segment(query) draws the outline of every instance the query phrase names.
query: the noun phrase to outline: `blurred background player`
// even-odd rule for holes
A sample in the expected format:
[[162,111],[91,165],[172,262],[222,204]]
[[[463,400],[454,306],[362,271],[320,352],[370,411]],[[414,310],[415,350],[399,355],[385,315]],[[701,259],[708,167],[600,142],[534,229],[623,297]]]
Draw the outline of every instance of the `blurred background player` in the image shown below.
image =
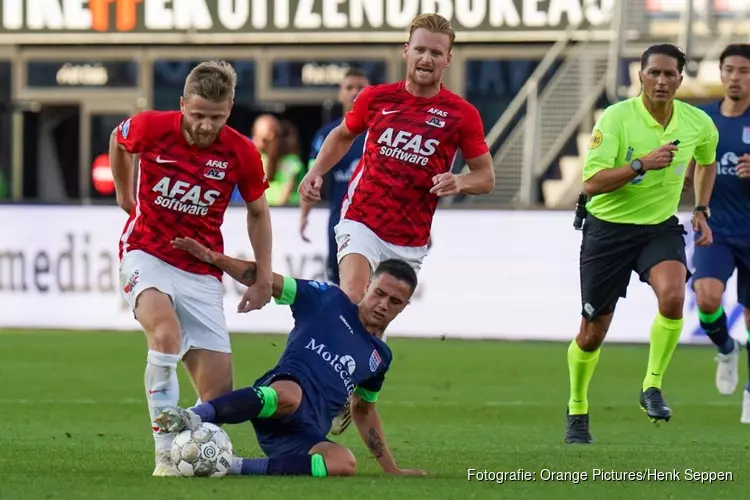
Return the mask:
[[[356,137],[347,153],[343,157],[324,178],[324,186],[327,190],[327,198],[329,202],[328,245],[327,272],[327,279],[336,284],[340,284],[337,254],[337,247],[334,228],[339,223],[342,204],[346,194],[351,176],[358,164],[363,153],[366,134],[361,134]],[[338,101],[342,107],[342,112],[346,115],[352,108],[354,99],[362,89],[370,84],[366,75],[362,70],[355,68],[348,68],[339,86]],[[315,135],[311,148],[309,166],[312,168],[325,139],[331,131],[341,124],[342,119],[338,118],[322,127]],[[300,201],[301,214],[300,227],[300,233],[303,240],[308,241],[305,232],[307,226],[309,213],[313,206],[310,202]]]
[[[354,420],[366,445],[386,473],[402,475],[423,475],[424,471],[399,469],[386,443],[382,423],[375,406],[392,358],[392,351],[382,340],[384,329],[407,305],[417,285],[416,273],[406,262],[388,259],[379,265],[361,303],[355,306],[339,288],[315,281],[301,280],[274,273],[273,295],[277,303],[290,306],[294,319],[294,328],[277,365],[259,378],[253,386],[235,391],[187,410],[167,407],[157,420],[163,431],[179,432],[186,428],[193,429],[202,423],[233,424],[252,421],[259,445],[268,458],[234,459],[229,473],[239,475],[281,475],[350,476],[356,473],[356,459],[349,449],[326,438],[333,418],[346,403],[351,393],[355,398]],[[172,244],[206,262],[216,265],[242,284],[251,285],[256,271],[255,263],[232,258],[211,250],[190,238],[176,238]]]
[[[407,66],[406,81],[367,87],[360,92],[343,122],[328,134],[313,165],[300,185],[301,199],[310,204],[319,201],[324,175],[343,158],[358,135],[367,131],[363,157],[353,175],[341,212],[341,220],[335,229],[342,290],[357,304],[361,300],[373,271],[381,260],[393,257],[408,262],[418,274],[428,249],[432,220],[440,197],[462,194],[485,194],[494,190],[495,180],[492,159],[485,140],[481,118],[476,108],[442,84],[443,72],[450,63],[455,34],[450,22],[439,14],[422,14],[412,21],[403,53]],[[451,174],[452,163],[460,149],[471,172],[460,175]],[[341,433],[350,422],[348,408],[334,421],[333,434]]]
[[[725,312],[722,306],[722,299],[728,280],[737,269],[737,301],[743,306],[745,325],[750,337],[750,222],[750,44],[734,44],[725,48],[720,57],[720,69],[725,98],[701,107],[713,120],[719,132],[717,155],[717,175],[709,206],[711,215],[710,223],[714,238],[712,246],[695,248],[693,262],[695,269],[693,286],[696,294],[700,324],[717,348],[716,386],[719,393],[726,395],[734,393],[739,381],[738,363],[741,344],[730,336]],[[741,423],[750,423],[750,379],[744,388]],[[693,161],[691,170],[696,167]]]
[[[619,298],[625,297],[633,270],[653,289],[658,301],[658,312],[651,326],[649,360],[640,393],[640,406],[652,421],[671,419],[672,411],[664,400],[661,388],[663,377],[682,332],[685,286],[688,278],[683,227],[676,216],[688,165],[694,157],[699,165],[694,183],[696,203],[692,226],[700,235],[695,245],[705,246],[711,243],[706,207],[713,185],[718,134],[710,119],[703,111],[673,98],[682,82],[687,58],[675,45],[663,44],[649,47],[641,56],[641,94],[608,107],[595,125],[583,171],[584,190],[590,197],[581,246],[580,267],[582,316],[579,332],[568,348],[570,386],[565,441],[569,443],[591,443],[587,391]],[[664,144],[654,150],[653,144]],[[671,143],[680,140],[679,147]]]
[[[247,230],[258,264],[258,280],[247,289],[239,306],[240,313],[258,309],[270,302],[272,287],[270,214],[264,193],[268,186],[257,149],[247,138],[225,124],[233,105],[236,75],[232,67],[224,62],[207,62],[196,66],[186,79],[179,111],[147,111],[129,118],[113,131],[110,141],[110,159],[119,205],[129,216],[120,241],[120,270],[121,292],[146,334],[148,343],[145,387],[151,420],[159,415],[163,407],[177,404],[179,397],[177,362],[182,359],[202,400],[211,399],[232,389],[231,345],[223,308],[224,296],[221,270],[171,247],[170,241],[179,234],[189,234],[217,249],[223,248],[221,225],[233,190],[236,185],[247,205]],[[156,476],[178,475],[168,458],[173,436],[154,429]],[[133,182],[133,157],[139,155],[137,183]]]

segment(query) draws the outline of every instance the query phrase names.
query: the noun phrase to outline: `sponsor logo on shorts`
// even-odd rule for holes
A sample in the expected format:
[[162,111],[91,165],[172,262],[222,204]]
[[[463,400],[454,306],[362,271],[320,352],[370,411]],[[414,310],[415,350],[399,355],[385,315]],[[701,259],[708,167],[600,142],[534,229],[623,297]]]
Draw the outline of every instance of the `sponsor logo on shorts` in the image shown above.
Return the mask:
[[343,382],[349,395],[353,392],[355,386],[352,377],[356,369],[356,363],[354,359],[351,355],[344,355],[334,354],[330,352],[325,344],[317,342],[315,338],[311,338],[305,348],[314,352],[324,360],[339,376]]
[[340,252],[347,247],[350,241],[351,236],[348,234],[347,233],[344,237],[344,239],[340,245],[339,244],[338,251]]
[[124,291],[126,294],[130,294],[139,281],[139,270],[135,270],[130,276],[127,282],[124,287]]
[[377,350],[374,350],[371,355],[369,361],[369,367],[372,372],[375,372],[380,365],[382,361],[382,360]]

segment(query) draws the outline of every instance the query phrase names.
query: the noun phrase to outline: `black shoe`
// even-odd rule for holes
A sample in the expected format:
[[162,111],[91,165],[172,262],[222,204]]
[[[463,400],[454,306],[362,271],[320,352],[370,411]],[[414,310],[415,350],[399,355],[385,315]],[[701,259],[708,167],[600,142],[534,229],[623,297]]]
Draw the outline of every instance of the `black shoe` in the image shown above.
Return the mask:
[[646,412],[651,422],[656,423],[661,420],[667,421],[671,420],[672,412],[664,400],[660,389],[655,387],[649,387],[646,391],[642,391],[640,395],[640,405],[642,410]]
[[577,415],[570,415],[566,409],[566,432],[565,441],[566,443],[587,444],[592,443],[592,438],[589,429],[589,414]]

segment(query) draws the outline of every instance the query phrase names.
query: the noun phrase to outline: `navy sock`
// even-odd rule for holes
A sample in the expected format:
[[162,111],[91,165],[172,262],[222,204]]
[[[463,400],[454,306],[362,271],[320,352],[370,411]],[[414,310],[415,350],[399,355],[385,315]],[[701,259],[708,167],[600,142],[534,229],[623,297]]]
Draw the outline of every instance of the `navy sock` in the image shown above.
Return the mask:
[[273,458],[268,459],[267,474],[270,475],[312,475],[312,457],[309,455],[291,455]]
[[200,416],[202,421],[217,424],[237,424],[258,418],[269,417],[276,411],[278,400],[274,390],[267,387],[248,387],[231,392],[195,407],[193,411]]
[[[710,314],[706,314],[699,311],[700,324],[707,335],[716,346],[719,352],[723,354],[728,354],[734,350],[735,344],[728,331],[726,314],[724,312],[722,307],[716,313]],[[720,315],[715,316],[720,310]]]
[[268,475],[269,458],[242,458],[242,464],[240,470],[240,475]]
[[318,477],[323,477],[327,476],[327,469],[323,457],[318,454],[313,455],[292,455],[270,458],[236,458],[231,470],[231,474],[248,475],[302,475]]

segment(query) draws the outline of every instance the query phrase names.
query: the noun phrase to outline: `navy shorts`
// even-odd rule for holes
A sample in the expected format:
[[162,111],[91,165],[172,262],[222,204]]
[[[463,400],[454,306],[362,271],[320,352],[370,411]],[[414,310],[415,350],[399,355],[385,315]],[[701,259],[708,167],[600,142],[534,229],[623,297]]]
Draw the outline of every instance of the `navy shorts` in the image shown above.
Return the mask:
[[295,413],[280,418],[256,419],[253,423],[258,443],[262,451],[267,457],[272,458],[290,455],[305,455],[319,442],[331,442],[320,429],[316,419],[312,404],[309,398],[310,391],[306,390],[302,378],[282,369],[273,369],[255,382],[255,386],[269,386],[274,380],[293,380],[299,384],[303,391],[301,404]]
[[720,281],[725,285],[737,268],[737,292],[738,302],[745,307],[750,307],[750,246],[741,246],[728,243],[714,243],[707,247],[695,247],[693,256],[694,280],[705,278],[714,278]]

